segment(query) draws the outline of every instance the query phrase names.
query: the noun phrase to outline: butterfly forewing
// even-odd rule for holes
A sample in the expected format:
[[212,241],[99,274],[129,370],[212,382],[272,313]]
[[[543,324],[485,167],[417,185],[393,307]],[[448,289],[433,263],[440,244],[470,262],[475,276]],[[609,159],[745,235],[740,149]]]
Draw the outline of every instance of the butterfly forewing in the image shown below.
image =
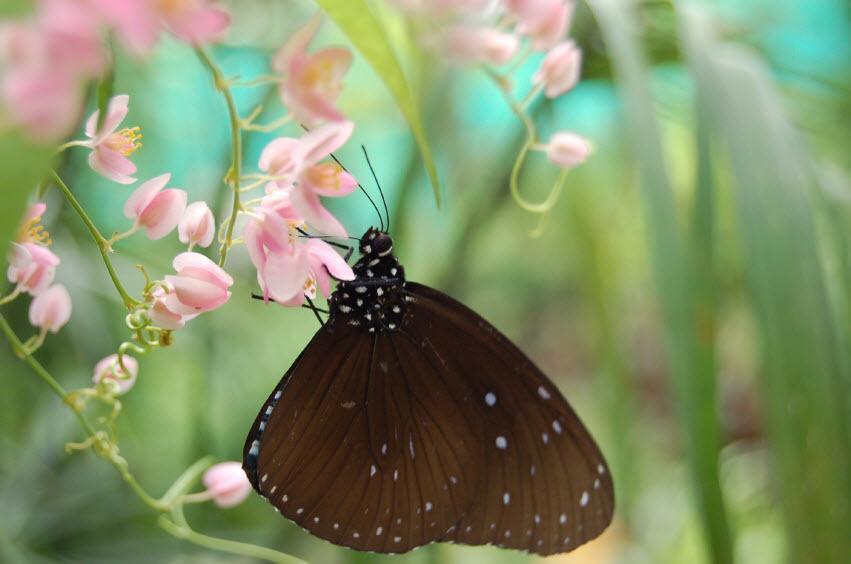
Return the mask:
[[[260,445],[256,463],[255,488],[284,515],[312,533],[340,545],[377,552],[403,552],[439,539],[461,519],[476,487],[474,469],[482,466],[483,451],[474,439],[479,431],[470,427],[460,405],[453,407],[457,390],[427,364],[406,376],[399,360],[417,352],[400,334],[373,334],[357,340],[351,327],[331,321],[322,329],[285,378],[276,404],[274,392],[267,403],[274,406],[259,437]],[[332,358],[311,353],[311,348],[331,345],[340,352]],[[254,439],[250,434],[245,453],[247,462]],[[252,431],[255,438],[267,406]]]
[[434,355],[442,358],[448,372],[468,385],[473,413],[485,424],[481,442],[485,445],[486,461],[474,503],[448,539],[467,544],[493,544],[547,554],[569,550],[599,535],[611,521],[613,507],[613,489],[608,469],[599,450],[583,425],[557,389],[523,353],[487,322],[471,310],[441,293],[421,285],[408,283],[405,290],[410,292],[409,312],[402,329],[415,341],[425,342]]

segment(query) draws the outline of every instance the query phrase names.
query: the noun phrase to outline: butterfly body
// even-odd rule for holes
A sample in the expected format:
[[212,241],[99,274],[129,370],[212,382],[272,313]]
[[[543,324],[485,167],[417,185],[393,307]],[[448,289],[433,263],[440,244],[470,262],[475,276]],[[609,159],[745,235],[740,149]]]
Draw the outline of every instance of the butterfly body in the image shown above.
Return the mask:
[[361,259],[353,266],[355,280],[340,282],[329,300],[329,318],[267,399],[248,434],[244,451],[244,468],[255,489],[285,516],[314,534],[339,545],[376,552],[400,553],[434,541],[496,545],[544,554],[569,551],[600,534],[611,520],[614,502],[611,478],[598,447],[558,390],[532,362],[491,324],[458,302],[433,289],[406,280],[387,234],[370,228],[360,240]]

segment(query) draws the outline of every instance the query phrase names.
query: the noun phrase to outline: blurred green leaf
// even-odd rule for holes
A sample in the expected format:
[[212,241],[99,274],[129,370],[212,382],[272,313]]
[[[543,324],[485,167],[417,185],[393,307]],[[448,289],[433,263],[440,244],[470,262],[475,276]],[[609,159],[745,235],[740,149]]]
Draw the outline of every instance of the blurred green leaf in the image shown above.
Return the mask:
[[851,539],[846,528],[851,516],[851,451],[848,414],[851,388],[841,330],[834,325],[817,236],[812,203],[814,180],[806,147],[793,128],[764,64],[749,50],[716,39],[712,20],[694,6],[681,11],[681,34],[686,55],[708,111],[729,156],[736,187],[733,194],[741,238],[745,250],[747,281],[760,325],[764,367],[762,373],[769,434],[779,489],[777,496],[785,513],[790,562],[845,562],[851,554]]
[[684,446],[704,531],[713,562],[733,562],[733,548],[720,481],[718,466],[720,434],[715,397],[716,380],[711,337],[707,340],[701,335],[715,331],[711,326],[707,329],[703,319],[712,317],[712,303],[706,299],[707,290],[694,282],[700,270],[694,257],[700,256],[701,247],[710,244],[711,239],[696,237],[694,250],[684,243],[685,237],[677,222],[677,212],[647,76],[647,71],[636,35],[634,3],[624,0],[590,0],[589,4],[597,17],[612,59],[628,117],[633,148],[638,158],[645,215],[657,292],[666,324],[667,349],[680,420],[684,428]]
[[7,242],[12,238],[22,216],[28,196],[47,171],[52,148],[33,144],[17,132],[8,131],[0,135],[0,244],[4,250]]
[[435,201],[439,207],[441,199],[439,182],[436,167],[421,119],[418,101],[414,95],[385,31],[365,0],[317,0],[317,2],[335,22],[369,63],[390,91],[399,108],[409,124],[418,146],[432,185]]
[[4,0],[0,5],[0,17],[11,17],[23,15],[31,11],[33,6],[32,0]]
[[106,71],[104,75],[98,83],[96,93],[97,99],[98,119],[96,127],[96,131],[100,130],[107,116],[108,105],[113,93],[114,87],[114,70],[111,65]]

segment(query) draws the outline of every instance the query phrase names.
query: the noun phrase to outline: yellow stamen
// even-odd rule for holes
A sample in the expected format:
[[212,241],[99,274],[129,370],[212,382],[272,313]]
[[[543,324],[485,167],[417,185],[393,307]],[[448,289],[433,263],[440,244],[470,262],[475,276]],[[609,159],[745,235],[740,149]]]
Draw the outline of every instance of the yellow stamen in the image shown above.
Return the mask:
[[120,153],[124,156],[128,156],[132,154],[137,150],[143,146],[141,142],[142,136],[140,127],[135,127],[122,129],[109,136],[105,142],[108,147]]
[[323,189],[334,190],[338,190],[341,185],[340,176],[342,172],[342,168],[335,163],[325,163],[313,166],[308,169],[305,174],[310,183]]
[[49,233],[41,223],[41,216],[32,217],[22,225],[17,238],[18,242],[31,242],[39,244],[43,246],[48,246],[52,244],[52,240]]

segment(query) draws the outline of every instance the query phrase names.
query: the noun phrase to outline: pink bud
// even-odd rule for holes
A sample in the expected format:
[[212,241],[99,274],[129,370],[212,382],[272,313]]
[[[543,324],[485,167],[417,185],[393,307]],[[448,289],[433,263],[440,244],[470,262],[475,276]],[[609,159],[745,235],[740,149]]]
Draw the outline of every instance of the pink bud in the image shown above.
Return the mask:
[[547,50],[563,39],[570,25],[575,6],[573,1],[555,0],[523,0],[509,3],[515,5],[513,11],[519,20],[517,31],[522,34],[527,36],[532,40],[533,48],[537,50]]
[[55,276],[56,266],[60,263],[60,259],[51,251],[47,248],[30,242],[26,242],[22,244],[13,243],[9,258],[10,265],[7,272],[7,276],[10,282],[17,284],[20,291],[25,291],[35,296],[44,291],[52,282]]
[[589,142],[584,138],[572,132],[558,132],[551,137],[549,142],[546,147],[546,152],[549,159],[553,164],[563,168],[572,168],[584,162],[591,152],[591,147]]
[[219,507],[226,508],[238,505],[248,497],[252,487],[246,475],[239,462],[228,461],[216,464],[210,467],[203,476],[203,482],[212,498]]
[[231,294],[228,289],[233,283],[233,279],[221,268],[211,260],[203,255],[192,252],[184,252],[177,256],[172,263],[178,275],[166,276],[165,281],[173,287],[176,299],[173,303],[167,302],[168,307],[172,312],[186,315],[197,314],[218,308],[228,300]]
[[153,240],[160,239],[172,231],[177,225],[186,208],[187,194],[182,189],[163,189],[172,177],[167,173],[151,179],[145,182],[131,194],[124,207],[124,213],[126,217],[135,220],[135,225],[146,228],[146,235]]
[[95,366],[93,372],[93,383],[98,384],[104,381],[110,382],[115,388],[115,393],[119,395],[125,393],[131,389],[136,381],[138,370],[138,363],[136,359],[128,355],[123,355],[123,364],[127,371],[125,372],[120,365],[117,354],[111,354],[98,362]]
[[38,294],[30,304],[29,313],[29,320],[35,326],[40,328],[44,331],[57,332],[68,322],[72,311],[72,305],[70,296],[64,286],[60,284],[56,284]]
[[191,204],[187,207],[178,225],[178,232],[180,241],[191,246],[198,245],[202,247],[208,247],[211,243],[213,239],[215,228],[215,222],[211,211],[205,202],[199,201]]
[[446,48],[450,54],[461,62],[474,64],[483,63],[499,66],[508,63],[518,51],[520,41],[516,35],[509,33],[505,33],[493,28],[464,25],[459,25],[450,30],[445,39]]
[[571,39],[558,44],[548,52],[539,69],[531,79],[534,85],[542,84],[545,88],[545,95],[549,98],[557,97],[573,88],[578,81],[580,72],[582,57],[581,51]]

